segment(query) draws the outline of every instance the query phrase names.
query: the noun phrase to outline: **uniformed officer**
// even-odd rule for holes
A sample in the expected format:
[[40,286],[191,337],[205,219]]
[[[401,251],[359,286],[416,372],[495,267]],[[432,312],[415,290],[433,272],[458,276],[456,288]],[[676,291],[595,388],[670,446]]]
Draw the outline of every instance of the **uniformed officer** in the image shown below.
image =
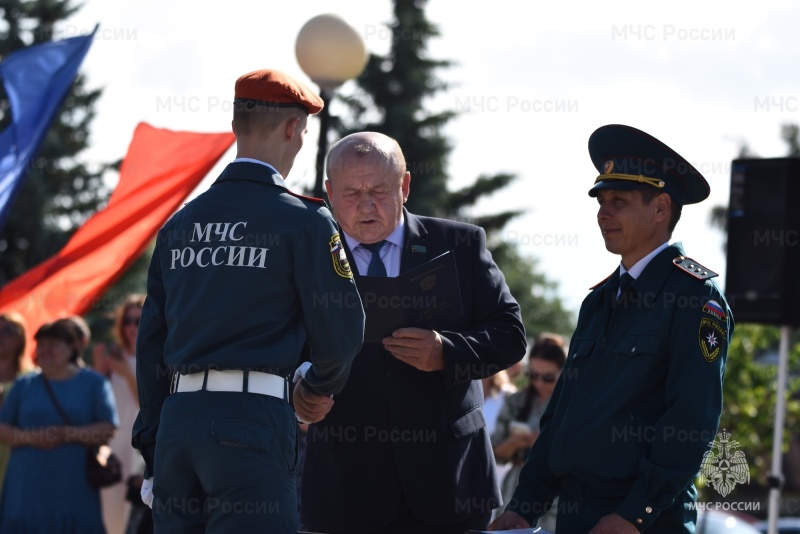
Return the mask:
[[607,250],[622,257],[620,267],[606,280],[595,286],[583,302],[566,365],[540,424],[541,432],[523,469],[514,498],[491,528],[527,528],[545,512],[555,496],[559,497],[557,524],[558,534],[647,533],[694,533],[696,490],[692,482],[717,431],[722,401],[722,385],[727,349],[735,325],[727,304],[713,278],[717,274],[686,257],[680,243],[668,244],[684,204],[698,203],[708,196],[710,187],[698,171],[678,154],[652,136],[626,125],[607,125],[596,130],[589,139],[590,157],[600,173],[589,193],[599,204],[597,219]]
[[312,367],[294,393],[297,416],[311,422],[322,420],[334,401],[329,397],[342,389],[363,339],[364,313],[334,220],[323,201],[294,194],[284,182],[303,143],[308,117],[322,110],[323,101],[301,83],[276,70],[260,70],[243,75],[236,82],[232,127],[237,141],[237,158],[228,165],[209,190],[184,206],[159,232],[148,275],[147,292],[137,339],[137,371],[140,411],[133,430],[133,444],[144,456],[148,480],[141,491],[153,508],[156,532],[297,532],[297,512],[295,483],[297,423],[287,397],[287,376],[295,369],[304,341],[310,344]]

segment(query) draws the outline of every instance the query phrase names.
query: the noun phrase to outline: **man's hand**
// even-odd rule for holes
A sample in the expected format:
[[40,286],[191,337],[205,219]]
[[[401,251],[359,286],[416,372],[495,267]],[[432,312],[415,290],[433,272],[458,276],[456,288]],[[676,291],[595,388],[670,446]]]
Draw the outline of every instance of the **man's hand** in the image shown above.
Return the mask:
[[531,528],[528,522],[517,513],[510,511],[506,511],[495,519],[488,527],[489,531],[517,529]]
[[392,336],[383,339],[383,346],[396,358],[422,371],[436,371],[444,369],[443,344],[440,334],[434,331],[417,328],[401,328],[394,331]]
[[296,384],[293,393],[293,404],[298,420],[305,423],[316,423],[324,419],[331,409],[333,405],[333,399],[328,396],[315,394],[304,385],[304,380],[300,379]]
[[632,523],[623,518],[619,515],[614,513],[604,516],[600,520],[589,532],[589,534],[637,534],[639,531]]
[[529,433],[511,433],[508,439],[511,441],[516,450],[523,449],[528,449],[532,447],[537,439],[539,435],[539,429]]
[[140,495],[143,503],[152,508],[153,494],[152,490],[153,486],[153,477],[149,477],[151,478],[144,479],[141,486]]

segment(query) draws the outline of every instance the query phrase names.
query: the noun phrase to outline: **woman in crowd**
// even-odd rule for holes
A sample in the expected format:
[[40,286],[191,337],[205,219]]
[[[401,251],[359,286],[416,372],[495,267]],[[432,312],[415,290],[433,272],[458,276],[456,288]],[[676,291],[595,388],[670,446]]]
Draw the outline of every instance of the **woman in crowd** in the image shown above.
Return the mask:
[[[26,329],[24,317],[16,312],[7,312],[0,315],[0,405],[16,379],[22,374],[32,370],[33,366],[26,354]],[[0,444],[0,493],[11,449],[4,444]]]
[[115,399],[120,422],[119,431],[109,444],[122,463],[123,483],[102,489],[103,518],[109,534],[124,534],[131,512],[131,503],[126,499],[130,477],[140,477],[132,482],[137,488],[141,487],[141,472],[133,472],[142,463],[138,459],[139,453],[132,448],[131,441],[132,427],[139,410],[138,396],[135,371],[136,361],[136,340],[141,313],[144,302],[144,295],[131,294],[116,309],[113,332],[116,343],[110,345],[96,344],[93,353],[95,369],[109,378]]
[[497,373],[489,377],[482,379],[482,384],[484,395],[484,403],[483,410],[486,423],[487,432],[491,435],[494,433],[498,416],[507,396],[516,392],[516,388],[511,382],[507,372],[502,370]]
[[[89,483],[86,472],[87,447],[106,443],[113,434],[117,423],[113,396],[108,382],[96,372],[80,367],[77,363],[79,357],[74,326],[65,319],[41,325],[34,337],[36,341],[35,362],[41,369],[41,373],[30,373],[17,379],[0,409],[0,441],[12,449],[0,502],[0,532],[24,532],[92,534],[105,532],[102,520],[99,491]],[[66,423],[56,402],[71,421]]]
[[[526,388],[507,397],[498,417],[495,431],[492,437],[492,441],[495,457],[498,464],[510,464],[511,468],[504,477],[501,486],[504,503],[509,502],[517,485],[521,469],[539,433],[539,421],[552,394],[566,360],[566,350],[563,338],[555,334],[546,333],[537,338],[529,354],[528,371],[529,384]],[[555,502],[551,513],[541,519],[538,525],[550,531],[554,530]]]

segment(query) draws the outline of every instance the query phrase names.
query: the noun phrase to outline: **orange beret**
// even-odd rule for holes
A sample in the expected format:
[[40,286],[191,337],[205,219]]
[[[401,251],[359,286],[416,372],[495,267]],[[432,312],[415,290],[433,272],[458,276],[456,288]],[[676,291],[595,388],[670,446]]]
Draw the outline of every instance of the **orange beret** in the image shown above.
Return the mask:
[[310,114],[318,114],[325,104],[321,98],[306,86],[283,72],[271,69],[263,69],[244,74],[238,78],[235,85],[235,99],[253,100],[280,106],[298,106],[303,108]]

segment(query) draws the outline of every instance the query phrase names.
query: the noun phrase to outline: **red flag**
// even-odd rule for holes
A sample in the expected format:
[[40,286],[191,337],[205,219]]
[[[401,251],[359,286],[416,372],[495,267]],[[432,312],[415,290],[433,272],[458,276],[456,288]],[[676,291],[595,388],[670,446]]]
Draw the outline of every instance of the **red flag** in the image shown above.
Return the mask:
[[92,216],[73,236],[60,252],[0,288],[0,312],[17,311],[25,317],[28,328],[28,347],[33,347],[32,336],[42,324],[69,315],[83,315],[144,251],[157,232],[234,142],[233,133],[207,133],[181,132],[155,128],[142,122],[137,127],[120,171],[120,178],[106,208]]

